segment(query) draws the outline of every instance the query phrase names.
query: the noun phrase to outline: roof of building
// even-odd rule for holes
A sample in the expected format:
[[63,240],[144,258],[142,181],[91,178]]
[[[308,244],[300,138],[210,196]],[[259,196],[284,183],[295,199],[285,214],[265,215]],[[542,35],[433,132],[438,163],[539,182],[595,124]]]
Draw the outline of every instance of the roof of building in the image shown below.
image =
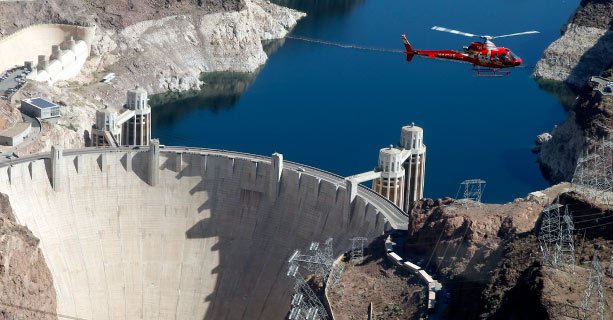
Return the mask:
[[58,107],[58,105],[54,103],[49,101],[42,98],[34,98],[32,99],[26,99],[25,101],[41,109],[44,109],[54,107]]
[[136,93],[147,94],[147,91],[143,88],[139,86],[134,87],[136,88],[130,89],[129,88],[128,92]]
[[21,134],[32,126],[30,122],[19,122],[13,126],[4,130],[0,131],[0,136],[5,137],[14,137]]
[[402,150],[398,148],[390,146],[391,147],[388,147],[380,149],[380,153],[393,154],[398,154],[402,153]]

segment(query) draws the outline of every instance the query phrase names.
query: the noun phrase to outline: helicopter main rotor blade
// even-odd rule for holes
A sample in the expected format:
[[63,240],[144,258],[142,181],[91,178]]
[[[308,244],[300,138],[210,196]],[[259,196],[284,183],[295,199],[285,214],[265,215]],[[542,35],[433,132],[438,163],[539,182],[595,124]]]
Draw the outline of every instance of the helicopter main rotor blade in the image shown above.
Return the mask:
[[515,36],[531,34],[541,33],[538,31],[525,31],[527,32],[523,32],[510,34],[495,36],[491,37],[492,39],[499,38]]
[[479,37],[479,35],[468,33],[456,30],[446,28],[437,26],[435,26],[431,28],[433,30],[455,34],[461,35],[469,37]]

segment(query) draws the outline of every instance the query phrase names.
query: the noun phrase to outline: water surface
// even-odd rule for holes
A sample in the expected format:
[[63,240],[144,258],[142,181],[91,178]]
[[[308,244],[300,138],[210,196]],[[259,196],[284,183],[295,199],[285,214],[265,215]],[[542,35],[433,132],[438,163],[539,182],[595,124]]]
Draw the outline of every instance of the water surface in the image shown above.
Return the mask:
[[565,111],[556,97],[541,89],[529,76],[534,65],[547,45],[559,37],[561,28],[579,1],[523,0],[486,2],[470,0],[460,2],[448,0],[416,1],[366,0],[276,0],[310,14],[292,30],[292,35],[380,48],[402,49],[400,34],[406,34],[416,49],[459,49],[470,42],[470,38],[428,30],[434,25],[493,35],[538,29],[542,34],[496,40],[497,45],[511,48],[529,68],[515,69],[510,76],[502,78],[474,77],[470,65],[416,58],[408,64],[402,54],[352,50],[289,39],[271,44],[270,60],[255,77],[241,76],[235,81],[222,75],[209,79],[210,87],[194,97],[157,103],[154,110],[153,134],[166,144],[216,148],[268,155],[274,152],[282,152],[286,159],[318,167],[346,176],[369,170],[376,166],[379,148],[398,143],[401,126],[412,122],[424,128],[427,153],[425,196],[435,198],[447,195],[455,196],[460,181],[471,178],[480,178],[488,181],[483,200],[490,202],[506,202],[547,186],[530,150],[536,135],[549,130],[564,119]]

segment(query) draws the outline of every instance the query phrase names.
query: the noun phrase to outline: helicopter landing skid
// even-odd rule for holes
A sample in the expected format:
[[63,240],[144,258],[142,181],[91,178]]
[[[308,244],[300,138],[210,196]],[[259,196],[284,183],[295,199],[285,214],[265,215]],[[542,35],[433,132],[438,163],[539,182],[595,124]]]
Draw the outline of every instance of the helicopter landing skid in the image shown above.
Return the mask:
[[475,76],[482,77],[503,77],[507,76],[511,74],[511,72],[506,70],[502,70],[491,68],[489,68],[473,65],[473,71],[476,71]]

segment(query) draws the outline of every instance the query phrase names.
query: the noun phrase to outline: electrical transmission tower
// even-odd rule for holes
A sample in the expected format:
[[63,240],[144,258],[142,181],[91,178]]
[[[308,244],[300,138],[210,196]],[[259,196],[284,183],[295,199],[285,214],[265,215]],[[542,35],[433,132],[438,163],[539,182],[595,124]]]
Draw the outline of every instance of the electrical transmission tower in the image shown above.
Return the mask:
[[559,263],[567,264],[571,265],[574,270],[575,262],[575,251],[573,235],[574,227],[572,216],[569,211],[567,206],[565,206],[562,221],[560,228],[560,236],[557,255]]
[[333,247],[332,246],[333,238],[327,239],[322,249],[318,242],[312,242],[309,248],[309,254],[303,254],[297,249],[290,258],[288,263],[297,263],[301,264],[309,271],[313,273],[318,274],[322,277],[324,284],[328,284],[332,286],[340,282],[340,280],[343,269],[341,264],[334,265]]
[[[582,315],[584,320],[591,319],[591,315],[595,314],[597,320],[604,320],[605,308],[605,304],[603,284],[604,278],[604,272],[595,251],[592,263],[592,268],[590,269],[587,286],[584,295],[581,306]],[[591,308],[595,306],[595,310]]]
[[355,264],[360,263],[363,261],[364,249],[367,239],[368,238],[362,237],[355,237],[350,239],[352,242],[351,258],[349,259]]
[[290,262],[289,269],[287,275],[295,280],[294,290],[295,292],[292,298],[291,307],[289,317],[290,320],[325,320],[329,319],[328,315],[325,308],[310,286],[304,279],[299,270],[299,264],[294,262]]
[[300,267],[302,266],[312,273],[320,275],[325,285],[333,286],[339,284],[343,268],[342,264],[334,265],[334,256],[332,243],[334,239],[330,238],[325,241],[323,246],[316,242],[311,243],[307,254],[302,254],[299,250],[295,250],[289,260],[289,267],[288,276],[294,278],[295,282],[294,288],[295,292],[293,296],[289,319],[294,320],[325,320],[329,318],[326,310],[311,288],[300,273]]
[[[466,203],[472,201],[479,205],[481,204],[481,198],[485,188],[486,181],[481,179],[469,179],[471,180],[466,180],[460,183],[460,186],[456,195],[456,199],[458,199]],[[459,197],[461,194],[463,198],[459,199]]]
[[[552,266],[556,266],[559,259],[560,237],[561,239],[560,208],[563,206],[557,203],[549,206],[543,210],[542,215],[541,227],[539,237],[538,236],[540,250],[543,256],[543,261]],[[572,240],[572,233],[571,238]]]
[[592,152],[580,157],[574,172],[572,180],[573,189],[578,193],[582,194],[589,199],[596,203],[608,205],[613,205],[613,141],[610,136],[608,139],[603,139],[598,147]]

